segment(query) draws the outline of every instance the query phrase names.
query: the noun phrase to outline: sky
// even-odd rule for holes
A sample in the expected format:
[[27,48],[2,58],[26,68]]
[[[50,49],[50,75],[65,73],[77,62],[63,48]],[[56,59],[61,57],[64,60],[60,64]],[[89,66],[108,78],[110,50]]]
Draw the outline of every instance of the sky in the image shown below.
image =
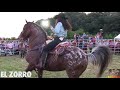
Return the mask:
[[15,37],[17,38],[22,30],[23,30],[24,25],[26,24],[25,20],[32,22],[32,21],[36,22],[37,20],[44,19],[52,18],[53,17],[59,13],[61,12],[0,12],[0,37],[4,38],[2,37],[8,38]]
[[24,25],[26,24],[25,19],[28,21],[32,22],[32,21],[36,22],[38,20],[43,19],[47,19],[53,17],[59,13],[61,12],[0,12],[0,37],[4,38],[2,37],[8,38],[15,37],[17,38],[22,30],[23,30]]

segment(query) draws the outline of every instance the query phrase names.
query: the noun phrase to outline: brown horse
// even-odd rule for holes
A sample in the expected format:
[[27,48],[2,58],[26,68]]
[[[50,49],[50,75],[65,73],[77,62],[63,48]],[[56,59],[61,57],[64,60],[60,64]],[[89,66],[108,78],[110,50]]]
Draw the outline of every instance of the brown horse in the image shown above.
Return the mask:
[[[80,75],[86,70],[88,63],[88,61],[92,61],[93,65],[98,65],[99,69],[97,76],[97,77],[101,77],[101,76],[106,69],[109,63],[112,59],[111,58],[112,55],[109,48],[105,46],[99,46],[95,48],[92,52],[93,53],[88,54],[84,53],[84,51],[77,47],[68,45],[70,46],[68,46],[63,49],[62,47],[62,53],[60,52],[61,50],[58,50],[58,53],[49,53],[46,63],[45,68],[44,70],[51,71],[61,71],[66,70],[67,74],[69,78],[79,78]],[[27,22],[26,20],[26,23],[23,28],[23,30],[19,36],[19,40],[21,41],[25,41],[25,40],[29,39],[29,49],[26,55],[26,60],[29,64],[27,68],[26,67],[26,71],[30,71],[35,70],[37,72],[38,76],[38,77],[42,77],[43,71],[43,70],[38,68],[37,66],[39,62],[40,57],[42,52],[43,47],[46,45],[46,41],[47,37],[46,34],[42,28],[36,24],[32,22]],[[52,51],[54,52],[56,49]],[[56,57],[57,55],[57,59]]]

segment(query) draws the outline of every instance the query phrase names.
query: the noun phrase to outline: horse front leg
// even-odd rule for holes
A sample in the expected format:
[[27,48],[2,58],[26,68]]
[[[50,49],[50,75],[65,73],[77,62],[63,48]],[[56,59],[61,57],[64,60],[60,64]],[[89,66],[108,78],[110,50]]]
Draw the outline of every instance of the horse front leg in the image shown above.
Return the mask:
[[43,74],[43,70],[40,70],[39,68],[38,73],[38,78],[42,78]]
[[33,66],[35,65],[29,64],[27,68],[25,70],[26,72],[34,70],[35,67]]
[[38,75],[38,78],[42,78],[43,73],[43,69],[40,68],[40,65],[42,65],[41,61],[40,63],[36,65],[36,69],[35,70]]

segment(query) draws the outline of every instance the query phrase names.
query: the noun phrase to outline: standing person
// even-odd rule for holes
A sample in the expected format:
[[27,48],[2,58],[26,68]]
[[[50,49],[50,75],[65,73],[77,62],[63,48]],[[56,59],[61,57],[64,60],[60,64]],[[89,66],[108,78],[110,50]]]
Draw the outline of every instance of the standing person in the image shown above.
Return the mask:
[[75,33],[74,35],[75,43],[76,41],[76,46],[78,46],[79,36],[79,35]]
[[44,68],[45,66],[46,61],[48,53],[52,50],[60,43],[64,41],[67,36],[67,31],[72,29],[71,25],[70,24],[67,19],[68,19],[63,13],[59,13],[61,14],[55,16],[54,19],[56,20],[55,27],[56,28],[51,28],[51,29],[54,34],[54,36],[55,36],[53,41],[46,45],[43,49],[42,55],[41,56],[40,61],[38,65],[41,67],[39,68]]

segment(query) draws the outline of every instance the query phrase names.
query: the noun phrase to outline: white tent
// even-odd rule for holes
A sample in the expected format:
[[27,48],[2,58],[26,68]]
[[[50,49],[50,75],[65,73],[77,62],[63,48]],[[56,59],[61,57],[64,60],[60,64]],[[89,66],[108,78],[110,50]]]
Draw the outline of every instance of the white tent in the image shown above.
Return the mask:
[[115,40],[120,40],[120,34],[113,39]]
[[114,42],[115,44],[115,40],[120,40],[120,34],[114,38]]
[[[120,34],[114,38],[114,45],[116,41],[116,40],[120,40]],[[114,53],[115,51],[115,45],[114,47]]]

